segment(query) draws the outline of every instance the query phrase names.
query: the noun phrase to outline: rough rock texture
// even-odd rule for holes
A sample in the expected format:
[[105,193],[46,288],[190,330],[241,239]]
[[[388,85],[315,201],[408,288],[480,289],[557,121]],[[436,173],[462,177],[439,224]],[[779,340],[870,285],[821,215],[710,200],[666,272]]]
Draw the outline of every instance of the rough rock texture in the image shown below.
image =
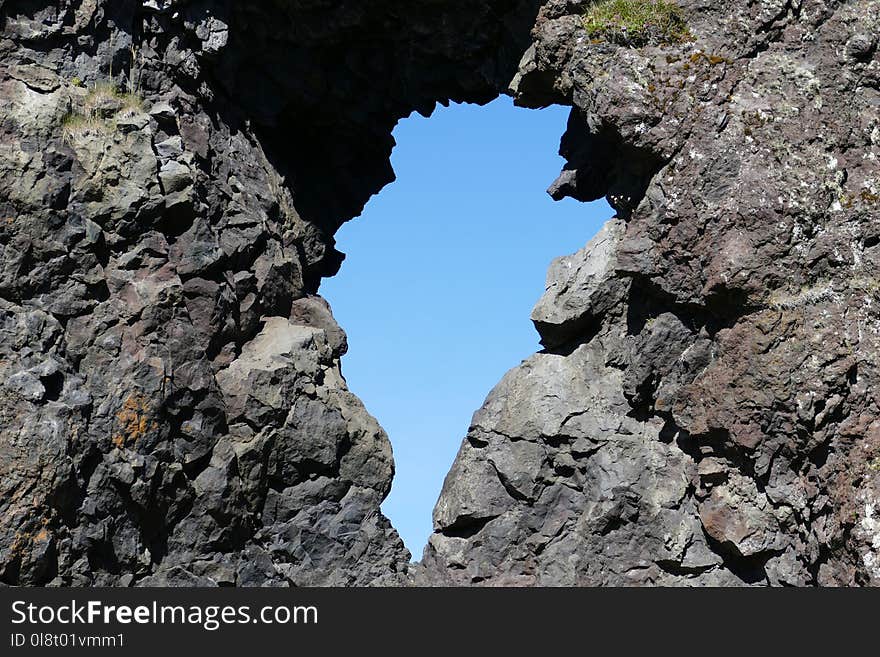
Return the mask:
[[[0,583],[33,585],[399,585],[877,584],[880,580],[880,454],[878,272],[880,265],[880,0],[679,0],[694,41],[630,48],[587,38],[580,17],[589,2],[576,0],[368,1],[324,0],[0,0]],[[393,465],[387,436],[346,387],[339,368],[347,341],[317,289],[342,263],[332,234],[390,179],[391,130],[399,118],[449,100],[487,102],[508,87],[521,106],[563,103],[574,108],[561,148],[569,164],[550,191],[555,198],[608,199],[619,213],[583,251],[555,262],[533,318],[547,348],[507,375],[477,414],[434,513],[435,531],[420,566],[408,567],[409,555],[378,507],[391,485]]]
[[844,585],[880,583],[880,538],[877,515],[880,462],[878,269],[880,262],[880,67],[877,51],[880,2],[797,0],[680,1],[695,41],[633,49],[588,40],[577,15],[585,3],[559,0],[545,5],[512,90],[523,106],[568,102],[574,107],[562,150],[570,163],[550,192],[587,201],[607,195],[619,216],[582,252],[555,263],[533,317],[547,349],[507,375],[476,415],[434,514],[435,531],[424,558],[429,580],[455,584],[632,585]]
[[497,0],[460,7],[428,1],[413,15],[407,2],[128,0],[0,0],[0,583],[29,585],[354,585],[403,583],[410,555],[378,507],[390,488],[394,465],[387,436],[346,388],[339,365],[347,340],[316,291],[321,277],[335,272],[342,259],[333,247],[333,232],[393,177],[389,162],[395,121],[416,109],[428,113],[438,100],[490,100],[514,73],[538,5]]

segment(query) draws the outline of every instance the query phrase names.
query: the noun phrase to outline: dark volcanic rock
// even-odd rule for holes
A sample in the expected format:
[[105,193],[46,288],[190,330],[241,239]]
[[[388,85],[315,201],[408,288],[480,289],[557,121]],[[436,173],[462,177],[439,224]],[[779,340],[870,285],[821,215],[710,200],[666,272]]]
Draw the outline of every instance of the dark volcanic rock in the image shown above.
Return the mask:
[[[680,1],[694,40],[632,48],[589,38],[579,17],[589,3],[577,0],[424,1],[272,0],[256,4],[226,0],[0,0],[0,583],[30,585],[399,585],[874,584],[880,580],[880,420],[877,371],[880,168],[880,1],[795,0]],[[389,162],[396,120],[449,101],[488,102],[508,87],[521,106],[572,105],[562,150],[569,163],[549,191],[555,198],[608,199],[619,214],[583,251],[555,262],[533,317],[546,349],[506,376],[476,415],[434,513],[435,530],[422,563],[416,567],[379,507],[391,485],[393,465],[387,436],[345,386],[339,366],[347,342],[317,288],[342,263],[332,235],[393,177]]]
[[587,200],[607,195],[620,216],[586,250],[556,263],[533,317],[548,349],[508,374],[476,416],[434,514],[435,532],[426,551],[423,575],[429,581],[462,584],[626,585],[639,584],[875,584],[879,582],[877,500],[880,423],[878,416],[878,186],[880,182],[880,60],[875,49],[880,3],[680,1],[694,36],[693,42],[632,49],[590,40],[576,17],[585,2],[550,1],[543,9],[513,89],[520,104],[571,103],[575,109],[562,148],[570,163],[550,193]]
[[194,0],[10,0],[0,4],[0,512],[0,581],[10,584],[111,585],[358,585],[403,583],[410,556],[378,507],[390,489],[393,466],[388,438],[344,384],[339,365],[347,340],[316,291],[321,276],[335,272],[343,258],[333,248],[333,232],[394,176],[388,162],[393,124],[414,109],[430,114],[438,100],[490,101],[513,75],[538,9],[537,3],[496,0],[460,6],[428,1],[414,12],[409,3],[276,0],[264,3]]

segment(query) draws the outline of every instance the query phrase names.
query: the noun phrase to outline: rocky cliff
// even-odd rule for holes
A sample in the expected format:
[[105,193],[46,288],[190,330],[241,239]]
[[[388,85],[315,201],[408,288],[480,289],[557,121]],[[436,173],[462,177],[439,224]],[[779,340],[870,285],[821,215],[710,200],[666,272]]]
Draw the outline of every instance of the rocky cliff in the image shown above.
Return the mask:
[[[880,579],[880,418],[877,365],[880,246],[880,67],[877,0],[680,0],[686,34],[674,39],[588,30],[582,17],[592,3],[573,0],[398,1],[282,0],[246,4],[229,0],[0,0],[0,582],[29,585],[389,585],[874,584]],[[347,344],[318,288],[342,263],[332,235],[394,176],[389,164],[394,123],[415,110],[429,115],[438,101],[486,102],[509,89],[521,106],[570,105],[573,113],[561,147],[568,164],[550,194],[587,201],[607,196],[618,214],[583,251],[555,262],[533,316],[546,348],[505,376],[474,420],[434,512],[435,534],[417,566],[378,507],[391,485],[393,465],[388,437],[346,387],[339,366]]]

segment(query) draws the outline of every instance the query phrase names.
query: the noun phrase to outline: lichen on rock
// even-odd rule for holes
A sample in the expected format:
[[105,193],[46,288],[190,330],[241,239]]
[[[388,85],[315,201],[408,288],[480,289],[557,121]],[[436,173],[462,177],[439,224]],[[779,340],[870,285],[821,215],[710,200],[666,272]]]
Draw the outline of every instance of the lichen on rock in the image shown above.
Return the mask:
[[[547,293],[532,314],[547,350],[508,374],[477,415],[459,458],[469,466],[447,480],[438,509],[487,484],[473,480],[484,464],[516,458],[523,440],[542,446],[546,465],[516,488],[542,491],[528,499],[512,491],[466,533],[441,514],[424,558],[427,580],[458,584],[625,585],[842,585],[877,584],[874,494],[878,472],[867,467],[876,439],[877,286],[877,212],[854,200],[878,176],[876,103],[880,95],[876,38],[878,3],[680,3],[695,39],[687,43],[642,42],[639,49],[597,42],[579,16],[595,4],[558,1],[545,4],[512,89],[519,104],[571,103],[575,108],[562,147],[569,164],[550,192],[587,201],[606,195],[620,214],[585,250],[552,265]],[[581,381],[593,390],[559,393],[560,381]],[[558,414],[567,419],[562,426],[544,422]]]
[[[880,76],[878,2],[678,1],[689,38],[598,39],[583,17],[599,4],[578,0],[493,0],[469,3],[177,0],[123,3],[106,0],[4,0],[0,10],[0,583],[20,585],[755,585],[857,585],[878,583],[878,335]],[[549,191],[554,198],[608,199],[618,214],[585,249],[552,264],[546,292],[532,313],[545,348],[506,375],[476,414],[434,513],[434,533],[421,563],[415,565],[381,508],[395,469],[388,437],[346,385],[339,364],[348,344],[318,288],[343,262],[332,235],[393,177],[391,132],[398,119],[451,101],[488,102],[504,91],[526,108],[558,103],[573,107],[561,150],[568,163]]]

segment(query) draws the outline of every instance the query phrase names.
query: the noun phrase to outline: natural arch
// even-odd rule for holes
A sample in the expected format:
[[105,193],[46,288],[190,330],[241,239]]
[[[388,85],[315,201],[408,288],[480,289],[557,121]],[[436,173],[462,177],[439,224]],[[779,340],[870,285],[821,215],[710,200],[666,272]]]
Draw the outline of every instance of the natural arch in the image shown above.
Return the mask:
[[[674,34],[585,21],[581,0],[459,2],[154,0],[122,3],[111,0],[2,0],[0,54],[0,579],[4,584],[113,585],[617,584],[877,584],[878,424],[878,190],[876,0],[856,3],[679,0]],[[400,118],[452,101],[488,102],[508,89],[522,106],[573,105],[561,150],[567,162],[551,194],[586,201],[607,197],[618,216],[580,253],[558,262],[535,316],[545,349],[502,378],[476,417],[443,487],[426,558],[416,567],[380,508],[394,470],[387,436],[346,386],[339,369],[344,337],[316,290],[342,261],[332,237],[390,178],[391,131]]]
[[476,409],[503,374],[539,349],[539,338],[527,316],[544,291],[547,266],[558,256],[580,250],[614,212],[603,202],[592,206],[571,201],[556,203],[543,191],[563,165],[556,145],[568,119],[568,108],[554,107],[540,111],[517,108],[504,96],[485,106],[457,105],[437,109],[430,118],[413,116],[400,122],[394,134],[397,145],[391,159],[397,179],[369,202],[363,214],[337,233],[338,248],[348,255],[338,275],[323,282],[319,291],[330,303],[337,319],[348,335],[349,351],[343,359],[343,372],[350,386],[388,433],[394,448],[396,471],[391,493],[383,508],[416,560],[420,558],[431,531],[431,515],[443,482]]

